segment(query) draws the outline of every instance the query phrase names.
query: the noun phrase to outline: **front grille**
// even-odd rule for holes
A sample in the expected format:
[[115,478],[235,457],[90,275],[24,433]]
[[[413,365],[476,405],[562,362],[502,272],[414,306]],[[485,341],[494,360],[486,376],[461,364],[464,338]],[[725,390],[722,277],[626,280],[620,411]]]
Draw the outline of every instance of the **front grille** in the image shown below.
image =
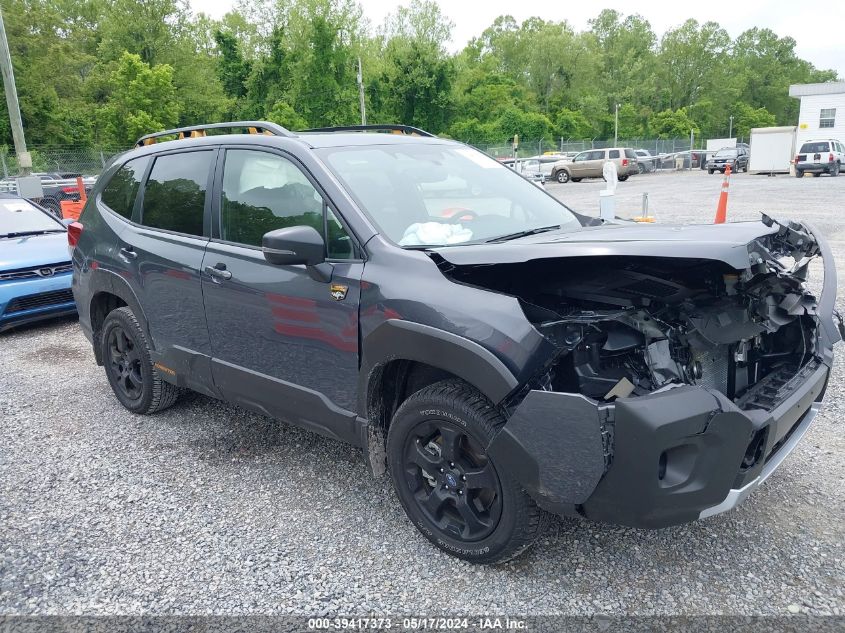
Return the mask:
[[14,313],[37,308],[41,308],[74,301],[71,289],[64,289],[20,297],[18,297],[10,301],[6,309],[6,314]]
[[34,267],[30,267],[3,272],[0,272],[0,282],[6,281],[44,277],[48,277],[63,273],[72,271],[72,264],[69,262],[61,262],[63,263],[47,264]]

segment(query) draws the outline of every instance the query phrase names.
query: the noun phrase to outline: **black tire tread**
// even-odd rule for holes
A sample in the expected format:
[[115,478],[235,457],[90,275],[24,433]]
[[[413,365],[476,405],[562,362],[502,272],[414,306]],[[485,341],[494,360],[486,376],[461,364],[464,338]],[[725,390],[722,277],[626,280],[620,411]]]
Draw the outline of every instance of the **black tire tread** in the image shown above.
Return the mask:
[[[502,411],[491,403],[489,399],[467,383],[459,379],[447,379],[424,388],[409,396],[395,412],[398,417],[406,408],[413,408],[418,402],[433,398],[441,400],[466,413],[468,417],[481,424],[491,437],[506,424],[507,420]],[[516,515],[525,518],[521,529],[516,530],[507,547],[495,556],[482,560],[472,559],[485,564],[500,564],[516,558],[532,545],[545,528],[547,516],[537,505],[535,501],[515,482],[509,480],[505,474],[499,473],[503,486],[509,484],[518,487]]]
[[149,415],[167,409],[175,403],[181,392],[180,388],[162,379],[158,371],[154,366],[148,341],[136,317],[129,307],[119,307],[108,314],[102,330],[105,332],[108,321],[113,318],[121,320],[133,330],[134,337],[141,345],[141,354],[143,358],[143,362],[148,363],[151,371],[152,379],[151,383],[152,395],[146,407],[136,412],[142,415]]

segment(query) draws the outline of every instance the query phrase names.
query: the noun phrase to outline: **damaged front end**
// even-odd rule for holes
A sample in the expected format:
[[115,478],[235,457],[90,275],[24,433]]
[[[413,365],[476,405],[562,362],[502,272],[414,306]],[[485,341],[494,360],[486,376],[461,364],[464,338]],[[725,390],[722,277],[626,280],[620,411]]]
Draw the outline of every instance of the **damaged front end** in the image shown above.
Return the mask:
[[[744,267],[738,266],[738,257],[664,257],[656,243],[653,255],[612,254],[537,259],[491,265],[440,265],[446,274],[457,281],[517,296],[528,319],[555,349],[510,403],[510,420],[488,449],[492,455],[510,465],[519,480],[547,510],[636,526],[655,527],[681,523],[731,508],[775,469],[807,428],[824,393],[835,341],[840,339],[842,326],[834,327],[835,273],[828,247],[807,227],[794,223],[779,223],[765,216],[761,234],[743,246]],[[825,262],[825,278],[821,301],[807,289],[810,262],[821,254]]]

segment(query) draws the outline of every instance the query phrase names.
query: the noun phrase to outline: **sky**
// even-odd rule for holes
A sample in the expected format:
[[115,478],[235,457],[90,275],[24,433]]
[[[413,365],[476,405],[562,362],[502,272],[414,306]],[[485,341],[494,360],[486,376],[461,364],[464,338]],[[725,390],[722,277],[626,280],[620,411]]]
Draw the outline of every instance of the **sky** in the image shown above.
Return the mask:
[[[638,13],[648,20],[659,37],[667,30],[679,25],[691,17],[701,22],[716,21],[734,38],[743,31],[754,26],[770,28],[780,36],[789,35],[797,41],[797,54],[822,69],[833,68],[845,79],[845,2],[834,0],[821,3],[793,2],[786,0],[745,0],[730,2],[685,2],[658,0],[583,2],[568,0],[541,0],[533,2],[521,2],[513,0],[436,0],[444,13],[454,24],[451,50],[458,51],[473,37],[478,35],[500,15],[511,15],[520,21],[535,15],[548,20],[567,20],[575,29],[582,30],[588,28],[588,21],[605,8],[615,9],[624,14]],[[398,4],[408,4],[395,0],[359,0],[365,15],[373,25],[379,25]],[[219,18],[233,7],[235,0],[190,0],[194,10]]]

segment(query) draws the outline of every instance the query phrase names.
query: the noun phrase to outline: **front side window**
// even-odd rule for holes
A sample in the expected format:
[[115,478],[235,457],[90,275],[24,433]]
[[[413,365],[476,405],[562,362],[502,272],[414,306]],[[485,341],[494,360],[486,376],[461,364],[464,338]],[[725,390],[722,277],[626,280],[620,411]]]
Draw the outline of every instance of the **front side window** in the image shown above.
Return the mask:
[[577,218],[561,203],[492,158],[471,148],[458,145],[427,143],[392,144],[326,148],[316,150],[359,206],[391,241],[403,246],[449,245],[467,242],[478,242],[526,231],[550,227],[573,230],[581,226]]
[[125,218],[131,218],[134,205],[141,181],[149,163],[150,158],[146,156],[129,161],[115,172],[101,193],[101,201],[113,211]]
[[821,109],[820,113],[820,117],[819,128],[834,128],[835,122],[836,108],[829,108],[827,109]]
[[324,202],[323,198],[298,166],[289,160],[277,155],[261,151],[233,149],[226,152],[224,168],[221,208],[221,239],[249,246],[261,246],[264,234],[277,229],[305,225],[314,227],[326,239],[327,257],[331,259],[350,259],[355,254],[352,240],[339,220]]
[[211,162],[214,156],[214,151],[196,151],[157,156],[144,189],[141,222],[145,226],[197,236],[203,235],[203,221],[207,186]]

